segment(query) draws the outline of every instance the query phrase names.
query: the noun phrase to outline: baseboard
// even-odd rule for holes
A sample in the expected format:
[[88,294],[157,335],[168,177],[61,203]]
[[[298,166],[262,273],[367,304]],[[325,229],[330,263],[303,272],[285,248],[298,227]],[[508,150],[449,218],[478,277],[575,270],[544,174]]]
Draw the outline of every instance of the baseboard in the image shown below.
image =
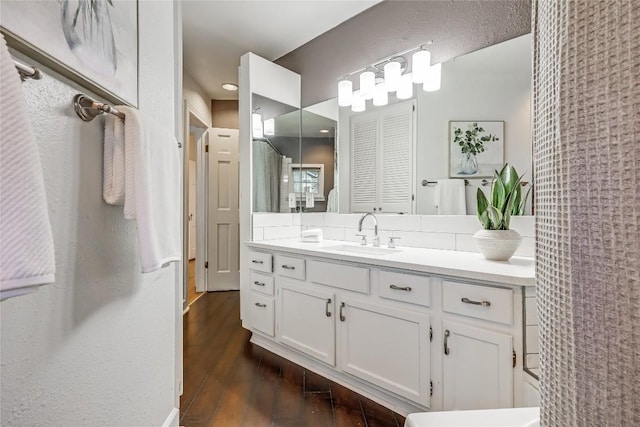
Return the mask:
[[173,408],[169,415],[165,421],[162,425],[162,427],[178,427],[179,423],[179,418],[180,412],[178,408]]

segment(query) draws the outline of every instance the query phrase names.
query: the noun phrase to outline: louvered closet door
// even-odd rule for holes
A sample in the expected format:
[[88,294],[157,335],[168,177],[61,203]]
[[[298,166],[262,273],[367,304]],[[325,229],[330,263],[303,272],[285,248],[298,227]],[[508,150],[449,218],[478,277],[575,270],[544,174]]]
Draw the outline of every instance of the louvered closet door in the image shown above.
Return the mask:
[[373,212],[377,205],[377,170],[378,166],[377,155],[378,125],[378,113],[374,112],[357,116],[351,118],[351,186],[350,190],[351,200],[351,212]]
[[413,114],[414,102],[406,102],[385,109],[380,112],[379,168],[381,172],[379,179],[379,189],[378,210],[384,213],[411,213],[413,188],[413,149],[415,132]]

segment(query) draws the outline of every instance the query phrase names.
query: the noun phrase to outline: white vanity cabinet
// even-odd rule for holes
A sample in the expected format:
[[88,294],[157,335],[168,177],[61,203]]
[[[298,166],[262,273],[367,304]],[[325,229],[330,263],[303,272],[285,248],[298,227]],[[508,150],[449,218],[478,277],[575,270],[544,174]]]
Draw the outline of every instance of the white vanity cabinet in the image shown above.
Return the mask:
[[[272,254],[254,259],[264,262],[255,264],[260,271],[252,270],[249,291],[257,304],[251,311],[252,342],[345,386],[402,414],[419,411],[493,408],[522,406],[524,402],[523,339],[523,287],[470,279],[457,279],[447,276],[377,265],[375,259],[365,262],[356,262],[334,257],[313,256],[303,252],[273,250]],[[273,260],[273,273],[263,270]]]
[[354,298],[340,298],[338,313],[338,337],[339,361],[338,366],[341,370],[420,404],[426,407],[430,407],[430,361],[429,340],[430,320],[428,315],[415,312],[391,308]]
[[249,322],[251,329],[267,335],[273,338],[275,331],[275,304],[274,297],[275,293],[274,278],[272,274],[272,262],[273,256],[269,253],[250,251],[249,254],[250,267],[251,269],[249,274],[251,294],[250,297],[250,320]]

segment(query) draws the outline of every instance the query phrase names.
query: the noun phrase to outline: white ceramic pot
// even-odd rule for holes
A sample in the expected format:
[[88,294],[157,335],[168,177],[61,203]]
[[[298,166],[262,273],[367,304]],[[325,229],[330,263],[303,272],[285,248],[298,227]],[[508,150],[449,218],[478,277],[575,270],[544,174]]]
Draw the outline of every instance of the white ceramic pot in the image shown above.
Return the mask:
[[477,232],[473,236],[477,246],[486,259],[498,261],[506,261],[510,259],[521,244],[522,238],[519,233],[514,230],[486,230],[482,229]]

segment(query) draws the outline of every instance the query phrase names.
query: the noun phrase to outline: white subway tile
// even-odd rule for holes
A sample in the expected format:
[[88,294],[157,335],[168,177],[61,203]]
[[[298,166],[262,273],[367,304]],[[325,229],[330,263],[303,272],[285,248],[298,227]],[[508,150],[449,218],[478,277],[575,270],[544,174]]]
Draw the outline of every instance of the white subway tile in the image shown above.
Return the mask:
[[301,230],[300,226],[285,226],[281,227],[264,227],[264,240],[282,239],[300,237]]
[[433,232],[459,234],[472,234],[481,229],[482,228],[476,215],[421,215],[421,231],[426,232]]
[[329,213],[324,214],[324,226],[335,227],[357,227],[359,219],[363,216],[359,214],[347,214]]
[[400,239],[396,241],[396,246],[403,246],[423,248],[434,249],[455,250],[455,235],[448,233],[427,233],[419,232],[393,231],[393,237],[400,237]]
[[526,321],[526,325],[538,325],[537,313],[536,298],[534,297],[527,297],[525,299]]
[[515,230],[524,237],[535,238],[535,216],[511,216],[510,227]]
[[514,256],[531,257],[535,257],[535,239],[530,237],[523,237],[521,244],[517,251],[515,252]]
[[333,240],[344,241],[345,239],[345,233],[344,228],[338,227],[322,227],[323,233],[323,239],[329,240]]
[[[416,215],[378,215],[377,217],[380,230],[381,229],[387,230],[410,231],[420,231],[420,216]],[[371,225],[371,221],[367,219],[365,224]]]
[[474,240],[472,234],[455,234],[455,251],[475,252],[479,252]]
[[254,227],[253,230],[253,235],[252,240],[255,241],[260,241],[264,240],[264,229],[261,227]]
[[526,326],[526,350],[527,354],[535,353],[539,353],[539,329],[537,325],[533,326]]
[[294,214],[286,213],[253,213],[253,227],[266,227],[289,226],[293,226],[293,218]]
[[320,227],[324,225],[324,213],[317,212],[319,213],[305,213],[301,215],[301,224],[307,226],[313,226],[309,228]]
[[526,367],[530,369],[535,368],[539,368],[540,364],[540,358],[539,354],[527,354],[527,360]]
[[301,214],[299,213],[295,213],[297,214],[292,214],[293,221],[293,225],[296,226],[300,226],[301,224]]

